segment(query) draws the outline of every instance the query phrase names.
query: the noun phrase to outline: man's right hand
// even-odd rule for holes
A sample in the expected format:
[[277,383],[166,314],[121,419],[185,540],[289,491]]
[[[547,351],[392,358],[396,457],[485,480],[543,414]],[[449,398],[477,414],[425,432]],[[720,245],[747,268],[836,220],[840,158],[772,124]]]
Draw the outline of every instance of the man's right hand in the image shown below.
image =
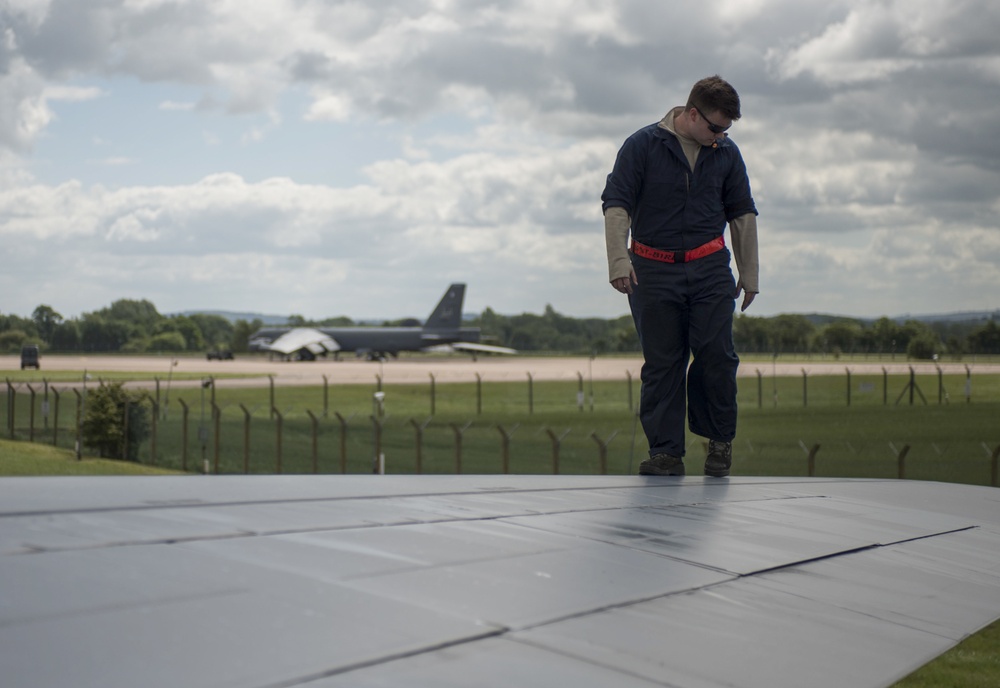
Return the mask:
[[611,285],[618,291],[624,294],[633,294],[633,285],[639,284],[634,271],[631,271],[628,277],[617,278],[611,281]]

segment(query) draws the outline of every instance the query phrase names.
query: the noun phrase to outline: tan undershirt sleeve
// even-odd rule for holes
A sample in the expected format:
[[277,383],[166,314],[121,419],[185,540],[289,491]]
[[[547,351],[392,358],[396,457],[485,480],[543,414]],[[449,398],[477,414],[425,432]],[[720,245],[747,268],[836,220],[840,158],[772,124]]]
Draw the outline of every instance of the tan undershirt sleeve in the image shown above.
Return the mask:
[[730,221],[730,232],[732,240],[732,248],[739,276],[739,283],[746,292],[759,293],[759,277],[758,244],[756,214],[748,213]]
[[609,207],[605,214],[605,226],[606,242],[609,270],[609,282],[619,278],[630,277],[632,268],[627,249],[627,241],[631,222],[627,212],[621,207]]

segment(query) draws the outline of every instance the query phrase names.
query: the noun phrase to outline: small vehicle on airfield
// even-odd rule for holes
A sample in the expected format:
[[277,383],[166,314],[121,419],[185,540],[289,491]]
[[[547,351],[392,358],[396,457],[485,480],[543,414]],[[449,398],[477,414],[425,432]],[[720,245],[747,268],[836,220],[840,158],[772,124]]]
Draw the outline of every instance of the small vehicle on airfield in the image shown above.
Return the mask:
[[20,366],[21,370],[28,368],[40,369],[40,358],[38,345],[27,345],[22,347],[21,352],[21,362]]
[[234,360],[234,356],[231,350],[215,350],[213,351],[208,351],[206,355],[207,360]]

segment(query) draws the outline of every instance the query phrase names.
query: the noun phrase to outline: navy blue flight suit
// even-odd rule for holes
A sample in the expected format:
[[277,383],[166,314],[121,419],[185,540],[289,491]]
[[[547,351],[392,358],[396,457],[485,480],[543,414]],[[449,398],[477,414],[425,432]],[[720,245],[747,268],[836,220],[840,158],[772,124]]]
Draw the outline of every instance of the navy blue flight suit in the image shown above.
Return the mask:
[[[734,350],[732,331],[736,286],[729,264],[730,250],[724,249],[687,263],[667,263],[630,255],[638,283],[629,299],[644,358],[640,410],[640,417],[652,456],[664,453],[680,458],[685,455],[684,422],[686,404],[689,427],[694,434],[718,441],[731,442],[737,429],[736,376],[739,359]],[[602,196],[603,208],[623,207],[630,216],[632,240],[654,248],[671,251],[694,249],[723,235],[727,222],[755,210],[745,165],[737,146],[728,137],[718,141],[716,147],[702,147],[693,172],[677,138],[655,123],[640,130],[627,139],[620,150]]]

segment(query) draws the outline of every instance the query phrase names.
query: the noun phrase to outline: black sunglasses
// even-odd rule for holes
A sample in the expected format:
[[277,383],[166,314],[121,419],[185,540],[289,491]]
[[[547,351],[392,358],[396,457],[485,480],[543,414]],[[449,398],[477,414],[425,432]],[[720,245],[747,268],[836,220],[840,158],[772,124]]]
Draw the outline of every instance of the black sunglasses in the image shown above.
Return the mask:
[[712,133],[717,134],[721,134],[728,130],[730,126],[723,127],[715,124],[711,122],[699,108],[696,106],[694,107],[699,114],[705,121],[708,128]]

